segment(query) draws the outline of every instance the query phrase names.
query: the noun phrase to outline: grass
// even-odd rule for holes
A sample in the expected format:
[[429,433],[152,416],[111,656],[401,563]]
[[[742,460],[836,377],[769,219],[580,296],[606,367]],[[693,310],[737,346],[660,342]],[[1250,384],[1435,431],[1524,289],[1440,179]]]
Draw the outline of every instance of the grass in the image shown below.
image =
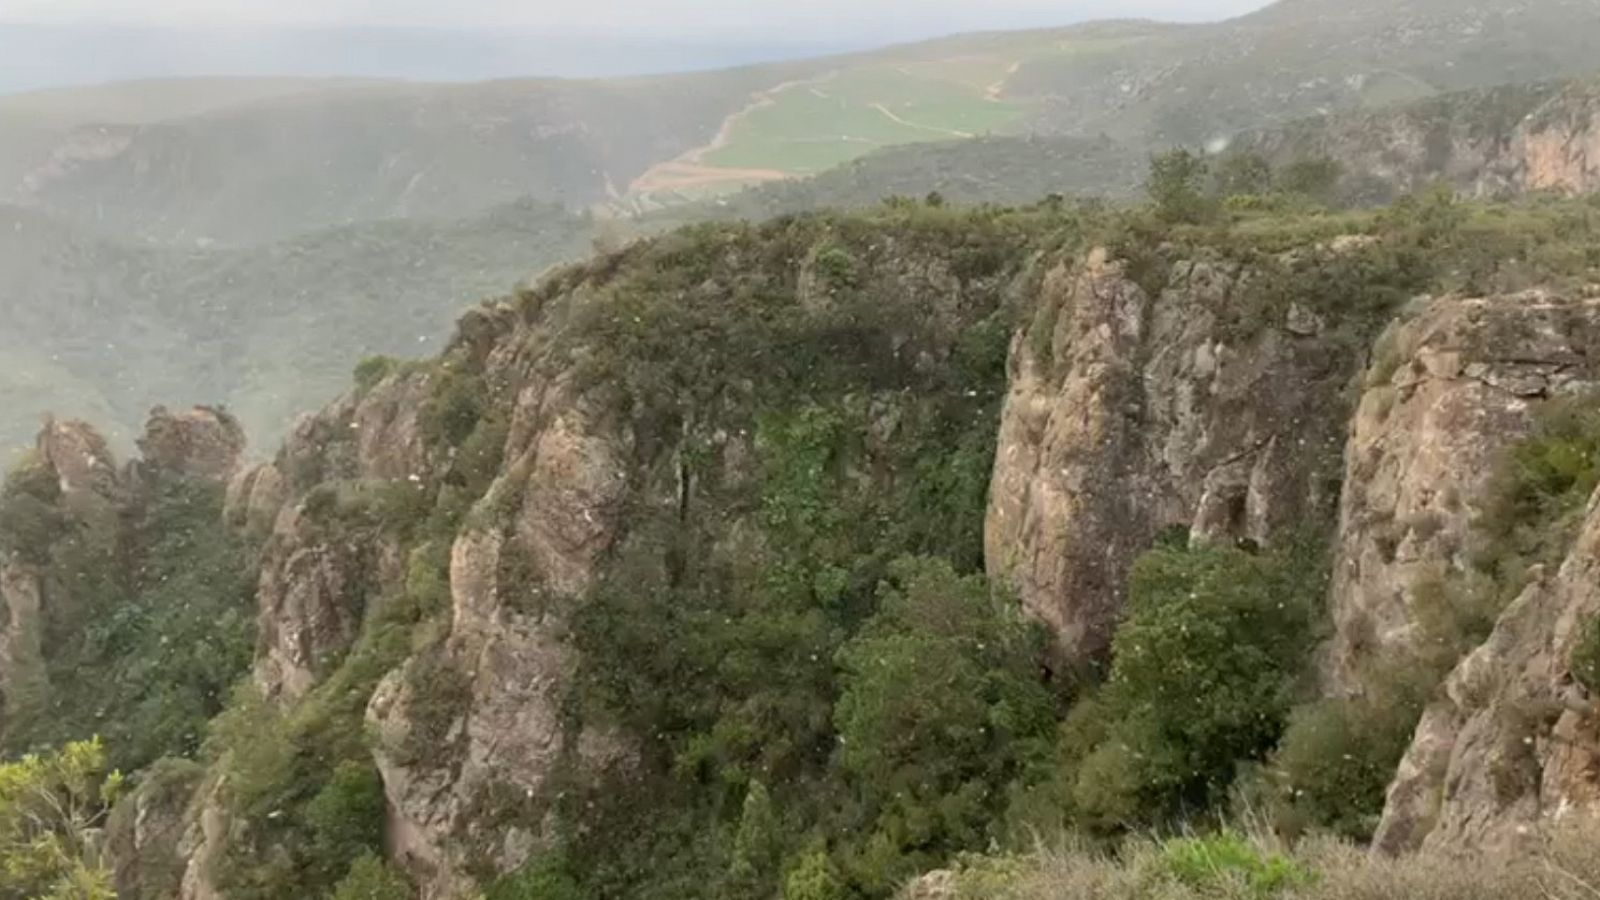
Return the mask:
[[1394,859],[1373,857],[1356,845],[1321,836],[1290,846],[1261,831],[1162,840],[1148,837],[1129,840],[1115,854],[1071,839],[1041,848],[1026,856],[971,861],[958,875],[958,900],[1268,900],[1578,900],[1600,896],[1600,858],[1592,849],[1600,835],[1600,822],[1574,821],[1557,826],[1516,855],[1423,853]]
[[849,161],[880,147],[971,136],[1004,129],[1023,115],[1025,107],[986,99],[984,87],[943,77],[942,68],[877,66],[849,71],[831,79],[793,86],[776,94],[769,105],[754,109],[733,128],[728,144],[704,157],[706,163],[728,167],[773,169],[796,173],[812,173]]

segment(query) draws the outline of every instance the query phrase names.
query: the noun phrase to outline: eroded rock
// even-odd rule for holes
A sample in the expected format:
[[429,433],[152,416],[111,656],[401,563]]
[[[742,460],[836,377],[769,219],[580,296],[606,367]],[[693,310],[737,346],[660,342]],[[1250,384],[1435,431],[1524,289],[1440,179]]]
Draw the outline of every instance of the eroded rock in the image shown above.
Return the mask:
[[1391,328],[1377,344],[1364,393],[1351,425],[1330,603],[1336,633],[1328,659],[1330,684],[1335,691],[1359,691],[1364,667],[1416,638],[1419,595],[1435,588],[1446,575],[1463,567],[1469,534],[1500,457],[1531,428],[1533,408],[1540,399],[1575,390],[1600,378],[1600,304],[1538,292],[1488,299],[1440,298]]
[[1271,542],[1327,515],[1336,495],[1344,387],[1356,368],[1347,349],[1312,325],[1308,311],[1288,308],[1283,319],[1243,334],[1221,317],[1249,273],[1218,262],[1178,262],[1158,296],[1152,298],[1102,249],[1080,265],[1057,268],[1043,281],[1039,316],[1014,342],[985,534],[988,568],[1009,578],[1028,609],[1052,628],[1064,653],[1073,660],[1103,656],[1124,603],[1124,583],[1133,560],[1164,527],[1185,526],[1197,540]]

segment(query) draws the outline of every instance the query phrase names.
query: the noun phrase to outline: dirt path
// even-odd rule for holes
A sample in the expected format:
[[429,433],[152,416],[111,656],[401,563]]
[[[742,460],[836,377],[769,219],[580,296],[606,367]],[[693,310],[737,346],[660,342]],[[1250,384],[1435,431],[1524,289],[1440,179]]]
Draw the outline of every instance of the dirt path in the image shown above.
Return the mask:
[[975,136],[968,132],[931,126],[906,120],[893,112],[881,103],[872,103],[871,107],[896,123],[904,126],[960,138],[970,138]]
[[642,190],[639,185],[643,178],[633,184],[635,191],[641,193],[653,191],[674,191],[706,187],[728,182],[762,182],[782,180],[793,177],[791,173],[770,169],[757,169],[714,166],[688,162],[673,161],[653,167],[649,175],[651,179],[650,184]]
[[1002,102],[1002,95],[1007,82],[1020,71],[1023,62],[1020,60],[1010,63],[1005,73],[1000,79],[988,86],[985,92],[985,99],[991,102]]
[[812,87],[832,79],[837,73],[828,73],[820,77],[792,80],[753,94],[750,103],[725,119],[710,142],[687,152],[674,159],[654,165],[630,184],[629,193],[648,193],[654,191],[682,189],[687,167],[697,170],[691,179],[692,186],[700,187],[720,182],[752,180],[749,173],[761,173],[760,180],[775,180],[792,176],[776,170],[725,168],[704,163],[705,157],[725,147],[730,143],[734,129],[745,119],[756,112],[775,105],[777,96],[785,91],[801,87]]

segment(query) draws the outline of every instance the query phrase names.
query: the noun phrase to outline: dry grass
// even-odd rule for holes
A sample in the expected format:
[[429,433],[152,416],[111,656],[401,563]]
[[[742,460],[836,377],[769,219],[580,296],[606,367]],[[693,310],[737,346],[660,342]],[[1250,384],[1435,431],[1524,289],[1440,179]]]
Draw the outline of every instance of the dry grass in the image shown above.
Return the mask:
[[1144,838],[1127,842],[1115,856],[1070,842],[1020,857],[974,861],[960,872],[956,900],[1600,900],[1600,821],[1562,828],[1539,847],[1509,859],[1480,854],[1420,854],[1393,860],[1373,858],[1362,848],[1331,839],[1311,839],[1290,849],[1271,837],[1255,834],[1246,839],[1259,859],[1276,863],[1294,874],[1289,880],[1270,885],[1244,871],[1220,866],[1199,881],[1174,874],[1172,844]]

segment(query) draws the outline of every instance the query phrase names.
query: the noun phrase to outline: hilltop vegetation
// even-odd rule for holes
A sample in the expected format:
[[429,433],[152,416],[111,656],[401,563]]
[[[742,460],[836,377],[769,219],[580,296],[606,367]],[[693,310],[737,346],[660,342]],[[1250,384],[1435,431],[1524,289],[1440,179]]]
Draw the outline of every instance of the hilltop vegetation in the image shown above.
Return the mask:
[[282,433],[292,416],[341,390],[355,361],[369,354],[420,355],[434,349],[459,310],[587,247],[593,224],[549,204],[522,203],[461,222],[394,221],[334,229],[259,248],[182,250],[122,243],[25,209],[0,207],[0,315],[8,324],[0,339],[0,404],[8,413],[0,425],[0,443],[9,451],[31,436],[42,411],[99,420],[123,444],[151,406],[164,400],[228,404],[262,441]]
[[[519,376],[584,390],[591,429],[626,428],[624,492],[588,512],[622,518],[581,604],[545,585],[535,556],[506,553],[486,569],[499,615],[570,643],[577,659],[558,703],[563,727],[610,735],[629,750],[629,769],[598,776],[564,754],[538,789],[493,779],[466,796],[447,849],[488,896],[886,898],[924,870],[966,858],[975,897],[1026,896],[1056,865],[963,857],[1064,834],[1109,847],[1148,829],[1201,828],[1254,809],[1287,835],[1329,829],[1364,837],[1380,797],[1348,789],[1394,767],[1395,743],[1355,740],[1314,691],[1315,647],[1324,613],[1326,519],[1264,547],[1210,544],[1170,530],[1144,549],[1125,586],[1130,602],[1103,666],[1052,667],[1044,634],[986,572],[982,530],[1012,335],[1040,314],[1041,255],[1070,260],[1092,245],[1109,246],[1154,285],[1181,258],[1257,266],[1263,276],[1220,313],[1241,342],[1299,303],[1358,348],[1414,293],[1593,279],[1592,243],[1600,218],[1589,202],[1479,207],[1433,193],[1379,213],[1327,214],[1304,195],[1232,200],[1207,194],[1199,167],[1174,157],[1157,167],[1150,209],[1123,213],[1053,201],[1013,211],[900,201],[858,215],[824,214],[683,229],[568,268],[477,316],[445,357],[421,366],[364,365],[358,392],[379,407],[414,402],[418,481],[374,479],[344,460],[353,439],[340,411],[321,424],[333,434],[281,457],[299,500],[274,537],[274,565],[377,546],[404,567],[335,569],[351,588],[323,598],[360,627],[316,659],[310,688],[272,700],[253,684],[235,693],[199,753],[186,726],[150,746],[194,755],[223,779],[205,801],[226,822],[208,873],[229,896],[409,896],[407,875],[381,859],[395,773],[453,786],[475,741],[533,739],[456,727],[514,685],[473,680],[447,637],[467,590],[450,558],[490,534],[514,547],[522,508],[566,484],[519,467],[515,420]],[[1076,856],[1066,869],[1141,896],[1316,897],[1350,853],[1331,844],[1265,850],[1226,834],[1149,849],[1134,840],[1122,865]],[[1510,534],[1542,533],[1594,479],[1591,434],[1570,421],[1539,432],[1505,464]],[[2,510],[51,508],[54,479],[21,473]],[[1381,693],[1374,717],[1404,731],[1419,712],[1409,694]],[[525,866],[502,864],[499,841],[510,833],[543,835]],[[367,720],[378,695],[411,717],[402,736]],[[161,560],[226,559],[224,546],[151,547]],[[186,663],[148,676],[156,694],[193,678]],[[588,461],[617,452],[599,430],[578,433]],[[125,664],[88,643],[85,670]],[[1370,238],[1338,254],[1319,249],[1348,234]],[[516,352],[484,356],[484,333]],[[90,726],[62,716],[60,741]]]

